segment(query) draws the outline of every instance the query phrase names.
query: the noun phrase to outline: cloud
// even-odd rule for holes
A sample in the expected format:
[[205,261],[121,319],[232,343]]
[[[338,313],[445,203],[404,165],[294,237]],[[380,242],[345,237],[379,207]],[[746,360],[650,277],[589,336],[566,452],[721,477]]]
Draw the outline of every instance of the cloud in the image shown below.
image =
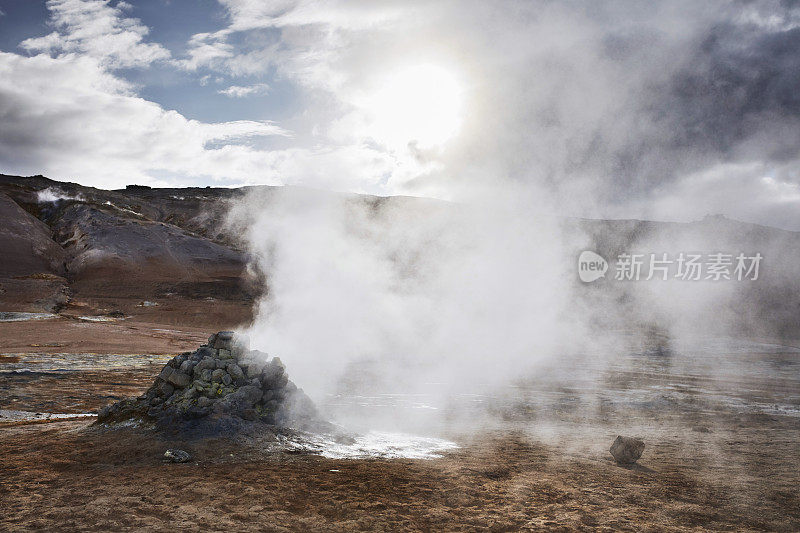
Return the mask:
[[[210,123],[194,120],[138,96],[136,87],[114,72],[122,66],[145,66],[152,60],[169,56],[159,45],[142,43],[142,38],[149,31],[136,20],[122,16],[131,6],[120,4],[113,8],[105,1],[49,1],[52,22],[59,30],[44,37],[25,41],[23,48],[30,52],[43,52],[30,57],[0,51],[0,156],[5,172],[24,174],[44,173],[57,179],[68,179],[102,187],[119,187],[132,182],[155,185],[188,185],[215,180],[225,184],[299,184],[364,191],[379,176],[396,172],[397,162],[389,155],[365,145],[292,146],[280,149],[269,149],[269,138],[291,138],[293,133],[268,120],[241,120]],[[261,83],[246,87],[232,86],[227,93],[241,96],[265,91],[268,85]],[[204,57],[225,56],[226,46],[218,46]],[[407,165],[405,172],[418,173],[418,169]]]
[[[413,1],[396,1],[376,3],[354,2],[329,2],[285,1],[269,3],[251,0],[219,0],[227,13],[228,25],[216,31],[197,34],[190,39],[188,57],[180,63],[190,71],[204,66],[236,75],[263,73],[276,66],[296,75],[303,71],[319,80],[326,79],[323,75],[317,76],[316,72],[326,59],[335,60],[335,49],[348,44],[348,32],[380,33],[415,16],[425,16],[422,7],[424,3]],[[238,35],[259,35],[277,35],[280,39],[263,41],[256,38],[253,43],[241,42],[232,50],[230,42]],[[332,81],[337,78],[335,69],[327,69],[326,74],[333,75]]]
[[143,42],[149,31],[138,19],[125,17],[124,12],[133,8],[129,3],[121,2],[115,7],[111,6],[108,0],[48,0],[47,5],[50,15],[49,24],[57,30],[43,37],[25,39],[19,46],[30,52],[41,52],[57,55],[76,53],[94,58],[106,66],[113,68],[143,67],[159,60],[164,60],[170,57],[169,51],[159,44]]
[[269,90],[269,85],[265,83],[260,83],[247,86],[231,86],[225,89],[217,91],[220,94],[233,98],[241,98],[249,96],[266,94]]
[[256,0],[219,0],[226,9],[230,23],[228,27],[215,33],[219,37],[232,33],[274,27],[285,27],[307,25],[320,25],[351,30],[358,30],[386,24],[401,17],[407,17],[420,2],[395,2],[367,3],[356,1],[325,2],[297,0],[285,0],[269,3]]
[[[375,177],[398,173],[398,163],[392,156],[372,147],[359,145],[296,147],[277,149],[259,148],[259,143],[274,137],[289,139],[292,133],[271,122],[246,120],[209,123],[193,120],[139,97],[131,84],[109,72],[94,58],[72,54],[55,58],[45,54],[29,57],[0,51],[0,156],[5,172],[25,175],[42,173],[57,179],[66,179],[104,188],[120,187],[132,183],[168,186],[192,185],[200,181],[216,180],[223,184],[295,184],[358,191],[368,190]],[[404,166],[400,174],[418,175],[420,167]]]
[[[481,2],[385,2],[381,3],[294,1],[267,4],[253,0],[219,0],[229,16],[226,25],[193,41],[233,48],[230,54],[204,64],[227,75],[264,73],[272,69],[313,95],[304,110],[318,141],[358,145],[381,144],[381,139],[370,138],[369,111],[360,104],[396,72],[416,64],[433,64],[457,74],[464,84],[466,116],[459,134],[439,153],[388,150],[398,163],[425,161],[418,176],[390,177],[390,190],[454,198],[520,182],[539,188],[560,203],[565,214],[637,215],[643,202],[678,193],[699,176],[731,164],[741,168],[783,166],[786,183],[800,183],[796,164],[800,142],[800,108],[796,94],[800,57],[800,6],[778,0],[761,0],[744,3],[671,1],[656,2],[646,11],[633,2],[588,3],[508,2],[488,5]],[[705,197],[674,205],[674,217],[687,217],[712,201]],[[751,199],[760,206],[739,214],[766,213],[778,199],[765,192]],[[744,180],[760,189],[763,173],[721,182],[731,186]],[[797,216],[790,224],[800,227]],[[696,188],[708,196],[710,189]]]
[[208,67],[221,64],[226,60],[234,57],[234,49],[232,45],[220,41],[210,40],[210,34],[206,33],[193,35],[189,42],[188,57],[180,60],[176,60],[176,64],[185,69],[191,71],[195,71],[202,67]]
[[264,175],[258,168],[276,157],[247,145],[250,139],[272,136],[288,136],[289,132],[268,121],[234,121],[218,123],[206,123],[190,119],[136,96],[130,84],[110,74],[92,57],[73,55],[55,58],[42,54],[30,58],[8,53],[0,53],[0,156],[8,169],[29,173],[43,172],[60,178],[80,178],[82,182],[103,186],[121,185],[132,182],[154,183],[159,173],[167,172],[188,179],[199,176],[242,181]]

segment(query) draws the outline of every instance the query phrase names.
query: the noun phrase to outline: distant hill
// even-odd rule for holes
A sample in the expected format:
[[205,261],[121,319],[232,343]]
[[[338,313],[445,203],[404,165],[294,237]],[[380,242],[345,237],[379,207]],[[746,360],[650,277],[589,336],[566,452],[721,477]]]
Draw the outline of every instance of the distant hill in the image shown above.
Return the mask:
[[25,177],[0,175],[0,246],[7,252],[0,268],[0,310],[31,311],[60,310],[68,300],[87,305],[89,312],[108,305],[107,312],[175,295],[196,299],[229,301],[246,310],[236,312],[247,314],[258,289],[245,277],[246,261],[244,253],[221,228],[227,200],[242,194],[240,190],[218,188],[154,189],[138,186],[110,191],[55,181],[41,176]]
[[[51,180],[42,176],[27,177],[0,175],[0,246],[5,255],[0,265],[0,311],[60,311],[91,314],[118,313],[146,316],[150,313],[172,314],[175,322],[210,322],[219,315],[247,320],[264,284],[248,273],[246,251],[224,223],[230,202],[242,197],[251,188],[152,188],[133,184],[122,190],[105,190]],[[575,291],[582,304],[599,310],[597,322],[606,328],[633,324],[670,329],[681,319],[713,332],[716,325],[734,326],[744,334],[800,338],[800,233],[735,221],[721,217],[708,217],[701,221],[688,223],[623,220],[564,219],[562,223],[569,251],[576,258],[582,250],[593,250],[609,260],[610,269],[605,278],[588,285],[579,283],[575,269]],[[764,258],[758,283],[700,284],[627,283],[614,281],[613,260],[622,253],[668,253],[691,252],[761,253]],[[382,198],[350,195],[365,201],[376,214],[387,208],[414,217],[446,203],[403,197]]]

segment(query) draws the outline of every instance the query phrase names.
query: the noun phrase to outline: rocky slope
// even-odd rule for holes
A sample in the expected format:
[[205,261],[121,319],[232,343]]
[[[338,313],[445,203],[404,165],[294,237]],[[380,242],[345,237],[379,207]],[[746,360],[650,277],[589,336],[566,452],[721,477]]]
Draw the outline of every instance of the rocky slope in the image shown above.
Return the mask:
[[[160,189],[131,185],[122,190],[104,190],[51,180],[41,176],[25,177],[0,175],[0,244],[6,253],[0,265],[0,311],[58,311],[85,314],[137,316],[147,321],[200,326],[235,325],[249,320],[256,297],[265,289],[263,281],[248,276],[246,253],[224,221],[230,205],[250,189],[198,188]],[[584,287],[574,275],[578,294],[603,309],[615,309],[618,322],[607,321],[606,328],[635,322],[640,326],[655,322],[669,328],[673,310],[650,304],[693,299],[694,309],[677,311],[691,315],[688,320],[737,327],[745,334],[800,339],[800,285],[796,281],[800,268],[800,233],[735,221],[721,217],[709,217],[698,222],[680,223],[631,220],[562,220],[569,251],[576,259],[582,250],[594,250],[610,261],[606,277]],[[614,283],[614,261],[620,253],[660,253],[698,252],[761,253],[764,258],[758,282],[722,284],[715,288],[708,284]],[[352,196],[366,203],[378,222],[376,231],[431,212],[435,206],[446,209],[446,204],[406,197],[381,198]],[[577,268],[570,258],[565,258],[565,268]],[[262,187],[271,194],[274,188]]]
[[246,257],[233,238],[225,233],[221,223],[227,208],[226,202],[240,194],[238,190],[204,188],[155,190],[133,185],[123,190],[109,191],[54,181],[40,176],[24,177],[0,175],[0,243],[9,253],[0,270],[0,311],[59,311],[68,303],[84,314],[150,312],[145,306],[163,304],[172,296],[209,301],[216,300],[239,307],[233,314],[246,315],[258,290],[245,277]]

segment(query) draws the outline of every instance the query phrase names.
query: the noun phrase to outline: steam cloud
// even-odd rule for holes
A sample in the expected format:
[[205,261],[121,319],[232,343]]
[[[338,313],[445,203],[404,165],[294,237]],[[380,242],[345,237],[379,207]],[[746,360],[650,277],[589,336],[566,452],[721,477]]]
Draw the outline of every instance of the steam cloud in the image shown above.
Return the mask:
[[379,362],[385,379],[407,379],[407,388],[420,381],[437,381],[456,388],[505,379],[551,355],[567,339],[558,332],[570,276],[562,267],[568,262],[558,241],[555,221],[532,209],[524,219],[508,204],[463,206],[406,198],[383,199],[363,198],[290,188],[281,190],[257,190],[231,212],[233,222],[244,227],[259,270],[267,274],[268,294],[260,304],[257,320],[250,331],[251,339],[290,361],[298,380],[313,393],[328,392],[353,362]]
[[[300,189],[254,190],[232,208],[230,222],[239,229],[268,288],[249,333],[255,344],[278,353],[290,364],[298,382],[316,397],[331,391],[356,363],[379,362],[376,382],[437,383],[462,392],[478,384],[506,382],[556,360],[579,374],[576,358],[591,351],[611,354],[625,347],[615,328],[660,325],[675,335],[693,333],[712,322],[714,333],[730,333],[740,312],[730,307],[739,290],[732,285],[647,285],[635,293],[589,291],[575,283],[574,263],[578,251],[594,243],[567,215],[687,220],[727,205],[747,219],[797,227],[798,101],[795,94],[800,58],[796,51],[800,20],[795,2],[661,2],[653,4],[561,2],[508,3],[505,12],[482,2],[457,11],[438,8],[428,22],[405,27],[406,37],[436,34],[442,43],[462,43],[459,54],[470,58],[469,114],[459,137],[441,152],[415,153],[420,160],[437,162],[436,169],[399,185],[401,190],[447,198],[453,203],[406,198],[365,198]],[[649,252],[714,251],[720,241],[712,226],[687,239],[654,236],[639,243]],[[344,79],[374,58],[360,46],[371,32],[353,32],[335,52]],[[345,82],[338,91],[356,90]]]
[[36,196],[39,203],[54,203],[63,200],[77,200],[82,201],[83,199],[81,195],[74,196],[65,193],[55,188],[49,187],[42,190],[38,191]]

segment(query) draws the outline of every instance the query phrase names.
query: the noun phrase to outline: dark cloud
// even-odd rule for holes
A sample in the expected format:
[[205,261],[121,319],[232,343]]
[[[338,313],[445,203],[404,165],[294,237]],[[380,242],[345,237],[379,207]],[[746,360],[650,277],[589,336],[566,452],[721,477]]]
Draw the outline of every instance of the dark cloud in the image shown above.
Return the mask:
[[[717,153],[728,154],[746,139],[783,121],[796,121],[800,114],[800,28],[774,32],[725,24],[714,27],[700,44],[689,66],[678,74],[670,87],[671,97],[666,104],[677,113],[676,121],[684,135],[675,138],[675,144],[680,147],[702,146]],[[797,139],[787,140],[775,139],[777,146],[764,146],[764,157],[771,158],[797,157]]]
[[[496,55],[514,58],[513,69],[503,63],[493,74],[492,99],[509,106],[490,119],[492,138],[481,138],[489,153],[504,159],[506,165],[495,168],[520,181],[537,181],[555,192],[567,205],[578,191],[602,214],[621,209],[632,203],[638,204],[697,178],[693,176],[726,165],[761,163],[751,178],[756,183],[765,176],[776,177],[770,170],[780,167],[779,181],[792,183],[800,180],[797,170],[800,146],[800,10],[798,2],[755,1],[751,2],[650,2],[645,10],[631,2],[585,3],[531,3],[520,9],[537,13],[524,23],[506,20],[507,42],[500,38],[485,44]],[[720,182],[718,187],[741,186],[741,175],[734,180]]]

